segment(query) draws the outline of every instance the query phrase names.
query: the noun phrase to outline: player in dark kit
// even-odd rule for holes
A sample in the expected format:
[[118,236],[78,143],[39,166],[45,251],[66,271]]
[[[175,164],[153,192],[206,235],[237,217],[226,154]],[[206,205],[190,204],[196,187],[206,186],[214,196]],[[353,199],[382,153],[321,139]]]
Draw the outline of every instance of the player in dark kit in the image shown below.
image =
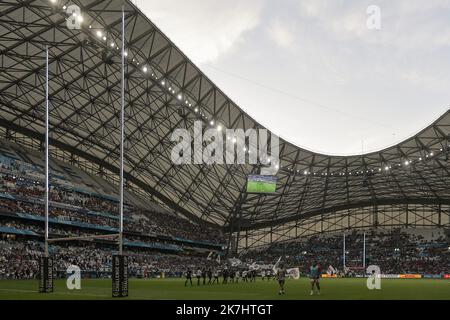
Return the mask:
[[229,279],[230,281],[228,282],[233,283],[234,283],[235,273],[233,270],[230,270],[229,273]]
[[282,264],[281,263],[280,267],[277,272],[277,276],[279,284],[280,289],[279,294],[280,295],[285,294],[284,287],[285,284],[286,270]]
[[207,272],[208,279],[209,279],[208,283],[209,285],[212,284],[212,271],[210,267]]
[[228,270],[226,269],[224,269],[222,273],[223,275],[223,282],[221,283],[226,284],[227,284],[228,280]]
[[189,280],[191,286],[193,285],[192,280],[192,270],[189,268],[188,268],[186,274],[186,278],[185,285],[186,287]]
[[207,284],[206,283],[207,272],[205,268],[203,269],[202,270],[202,275],[203,281],[203,285]]

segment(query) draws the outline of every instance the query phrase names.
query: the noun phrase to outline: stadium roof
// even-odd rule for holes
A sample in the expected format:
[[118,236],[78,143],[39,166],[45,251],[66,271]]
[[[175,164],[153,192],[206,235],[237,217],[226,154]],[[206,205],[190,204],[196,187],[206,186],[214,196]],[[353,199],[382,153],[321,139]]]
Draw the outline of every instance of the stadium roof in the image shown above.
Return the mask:
[[[277,193],[272,195],[255,195],[245,193],[247,175],[259,172],[257,165],[174,165],[171,160],[171,133],[178,128],[192,128],[194,120],[202,120],[207,128],[211,119],[227,128],[263,128],[253,118],[244,112],[218,88],[130,1],[110,0],[89,0],[64,2],[60,0],[33,0],[19,1],[8,0],[0,2],[0,127],[43,141],[44,121],[45,45],[50,45],[51,145],[92,162],[114,173],[118,173],[119,153],[120,69],[121,10],[124,3],[126,12],[127,84],[125,177],[130,182],[191,219],[229,227],[233,217],[240,217],[240,228],[255,228],[344,209],[381,204],[416,203],[431,204],[450,203],[449,145],[450,141],[450,110],[423,131],[399,144],[377,152],[351,156],[332,156],[311,152],[281,140]],[[67,28],[68,15],[62,5],[78,4],[83,18],[81,31]]]

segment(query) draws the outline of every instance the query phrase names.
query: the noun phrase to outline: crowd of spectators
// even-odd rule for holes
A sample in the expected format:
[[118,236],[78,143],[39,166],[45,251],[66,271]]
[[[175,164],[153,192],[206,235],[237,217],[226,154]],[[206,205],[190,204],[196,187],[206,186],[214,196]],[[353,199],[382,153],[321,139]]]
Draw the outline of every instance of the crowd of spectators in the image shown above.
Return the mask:
[[[49,193],[50,205],[49,217],[61,220],[87,223],[93,225],[117,228],[119,223],[118,214],[118,203],[114,201],[72,190],[67,190],[61,187],[52,186]],[[127,204],[125,208],[125,219],[124,226],[126,231],[148,234],[152,234],[168,236],[190,240],[221,244],[225,241],[221,231],[195,224],[173,213],[150,211]],[[0,177],[0,194],[12,196],[13,200],[3,197],[0,201],[0,210],[12,212],[18,212],[42,216],[44,215],[44,206],[42,200],[44,196],[44,189],[41,182],[23,176],[19,177],[13,170],[17,168],[17,160],[8,165],[2,163]]]
[[[137,249],[128,249],[124,252],[128,257],[129,261],[128,265],[129,275],[133,277],[182,277],[188,268],[195,270],[200,267],[214,267],[218,265],[217,261],[207,259],[207,255],[198,256],[166,254],[142,250]],[[54,262],[55,271],[64,276],[68,266],[74,265],[80,268],[84,276],[107,276],[111,273],[112,261],[112,255],[117,251],[114,247],[97,244],[62,243],[57,245],[50,245],[50,254]],[[43,252],[43,243],[35,241],[0,240],[0,279],[32,279],[36,278],[39,270],[38,261]]]
[[[366,231],[365,242],[365,265],[378,265],[385,274],[411,273],[432,274],[450,274],[450,249],[448,237],[444,236],[427,240],[423,237],[397,229],[388,231],[373,230]],[[268,265],[273,264],[281,258],[285,266],[298,267],[305,274],[310,265],[316,261],[324,268],[330,266],[344,274],[355,272],[363,272],[363,235],[359,232],[354,231],[346,233],[344,269],[344,247],[342,234],[314,236],[297,241],[275,243],[267,247],[245,252],[238,257],[244,262]],[[125,210],[125,231],[129,233],[127,240],[144,242],[149,240],[145,236],[167,236],[210,243],[223,244],[225,240],[221,232],[195,224],[175,214],[150,211],[127,204]],[[107,198],[67,189],[61,186],[52,186],[50,193],[50,217],[62,221],[77,222],[97,226],[118,228],[118,203]],[[44,213],[43,199],[44,189],[41,182],[27,176],[27,170],[22,170],[23,166],[18,160],[0,164],[0,213],[23,213],[42,217]],[[159,276],[181,276],[187,269],[191,270],[217,268],[216,260],[207,258],[207,253],[186,254],[189,250],[181,254],[170,254],[138,248],[126,247],[126,253],[129,257],[129,275],[142,277]],[[51,253],[54,260],[56,270],[63,271],[70,265],[77,265],[84,272],[110,272],[112,254],[117,250],[114,246],[97,243],[69,242],[51,246]],[[43,251],[41,241],[22,238],[13,239],[2,237],[0,244],[0,278],[35,278],[38,271],[38,260]],[[8,227],[43,234],[43,225],[26,219],[16,220],[13,215],[0,218],[0,227]],[[103,232],[87,228],[63,225],[51,224],[50,232],[53,237],[95,235]],[[173,243],[162,237],[157,242],[164,244]]]
[[[366,256],[366,266],[373,265],[379,266],[382,273],[389,274],[415,273],[426,274],[450,274],[450,248],[448,236],[443,236],[430,240],[425,240],[423,236],[405,232],[399,228],[388,231],[370,230],[365,235]],[[313,236],[301,241],[296,241],[276,243],[264,248],[243,253],[241,257],[244,260],[252,260],[263,264],[274,263],[281,257],[289,265],[298,267],[305,273],[313,262],[317,262],[326,269],[330,266],[343,273],[362,273],[364,237],[361,232],[354,231],[346,234],[345,241],[345,269],[344,265],[344,240],[342,234]]]
[[[360,233],[353,232],[346,235],[346,268],[343,268],[343,235],[334,235],[314,236],[302,241],[278,243],[263,249],[245,252],[239,256],[242,266],[257,265],[273,265],[280,260],[288,268],[299,267],[301,274],[306,274],[312,262],[318,262],[325,273],[331,265],[337,274],[347,275],[363,274],[362,263],[362,237]],[[431,240],[425,240],[421,237],[398,230],[394,230],[387,232],[366,232],[366,265],[376,265],[380,267],[383,274],[431,274],[435,275],[450,274],[450,252],[447,238],[441,237]],[[209,259],[207,253],[192,253],[168,254],[129,246],[125,252],[129,259],[129,274],[133,277],[182,277],[187,270],[210,269],[216,270],[224,267],[231,261],[225,260]],[[69,265],[76,265],[85,273],[96,274],[100,276],[108,276],[111,269],[111,259],[118,247],[99,243],[68,242],[50,246],[50,252],[55,264],[55,269],[63,274]],[[6,239],[0,242],[0,278],[35,278],[38,271],[37,261],[44,250],[41,242],[20,239]]]

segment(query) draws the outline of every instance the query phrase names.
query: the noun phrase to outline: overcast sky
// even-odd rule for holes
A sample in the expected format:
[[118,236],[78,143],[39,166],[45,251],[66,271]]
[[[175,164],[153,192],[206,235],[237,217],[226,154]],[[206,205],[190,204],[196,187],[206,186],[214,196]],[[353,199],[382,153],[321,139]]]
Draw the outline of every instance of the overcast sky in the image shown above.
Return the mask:
[[[285,139],[307,149],[332,154],[352,154],[371,151],[389,146],[410,136],[429,124],[450,107],[450,0],[232,0],[136,0],[139,8],[219,87],[235,102],[258,121]],[[369,5],[377,5],[381,10],[381,30],[370,30],[366,23],[369,16],[366,11]]]

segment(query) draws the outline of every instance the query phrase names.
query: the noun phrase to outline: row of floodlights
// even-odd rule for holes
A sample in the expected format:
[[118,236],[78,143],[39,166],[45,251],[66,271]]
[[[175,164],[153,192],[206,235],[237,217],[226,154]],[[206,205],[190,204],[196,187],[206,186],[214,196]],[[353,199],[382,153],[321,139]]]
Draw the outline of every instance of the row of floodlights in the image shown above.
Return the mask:
[[[180,102],[184,103],[184,105],[188,107],[193,107],[192,102],[181,92],[177,92],[174,85],[170,85],[167,81],[158,79],[158,76],[152,72],[151,75],[155,80],[160,80],[159,84],[163,87]],[[137,69],[141,70],[145,74],[150,74],[150,67],[147,65],[142,65],[137,59],[133,58],[131,61],[137,66]],[[107,35],[104,31],[97,29],[93,29],[92,25],[89,25],[89,29],[95,30],[95,36],[105,42],[109,41]],[[199,114],[203,119],[209,120],[209,117],[197,107],[195,107],[194,112]],[[112,49],[120,50],[120,47],[112,40],[109,45]],[[82,14],[73,13],[72,15],[77,18],[80,23],[84,20]],[[56,4],[59,0],[50,0],[51,4]],[[128,57],[128,53],[129,52],[125,51],[123,56]],[[67,5],[63,5],[63,10],[67,9]],[[212,124],[215,121],[211,120]]]
[[[177,92],[176,88],[167,81],[163,79],[158,79],[158,77],[153,71],[151,74],[147,64],[142,65],[142,64],[134,58],[130,62],[134,63],[138,70],[141,70],[143,74],[150,75],[156,80],[158,80],[161,87],[165,88],[169,94],[173,95],[175,99],[185,104],[186,107],[191,107],[193,106],[186,96],[184,96],[182,92]],[[209,122],[209,126],[213,127],[216,125],[216,129],[220,132],[226,129],[222,124],[216,124],[216,122],[214,119],[210,119],[205,113],[200,110],[198,106],[194,106],[194,112],[199,115],[204,119]],[[103,31],[99,29],[95,29],[89,24],[89,29],[93,30],[96,37],[106,42],[108,41],[107,34]],[[120,50],[120,47],[113,41],[110,42],[110,47],[117,50]],[[250,153],[252,152],[245,146],[242,151]],[[228,137],[227,139],[230,140],[231,139],[233,143],[237,143],[237,139]],[[77,15],[80,22],[83,22],[83,18],[81,15]],[[57,4],[57,0],[50,0],[53,4]],[[129,52],[125,51],[123,56],[128,57],[128,53]],[[63,9],[65,10],[67,9],[64,4]]]
[[[374,174],[378,172],[382,172],[383,171],[388,172],[394,167],[400,167],[402,166],[407,167],[414,163],[421,163],[424,159],[428,159],[434,157],[438,153],[443,151],[442,147],[439,151],[431,151],[430,153],[426,153],[424,157],[420,157],[415,160],[408,159],[403,161],[402,163],[398,163],[393,165],[388,165],[374,169],[366,170],[362,170],[351,172],[344,172],[330,173],[324,172],[320,173],[312,172],[307,169],[303,171],[290,168],[286,168],[286,170],[295,174],[302,174],[306,176],[308,175],[319,176],[345,176],[369,174]],[[448,147],[450,148],[450,144]]]

